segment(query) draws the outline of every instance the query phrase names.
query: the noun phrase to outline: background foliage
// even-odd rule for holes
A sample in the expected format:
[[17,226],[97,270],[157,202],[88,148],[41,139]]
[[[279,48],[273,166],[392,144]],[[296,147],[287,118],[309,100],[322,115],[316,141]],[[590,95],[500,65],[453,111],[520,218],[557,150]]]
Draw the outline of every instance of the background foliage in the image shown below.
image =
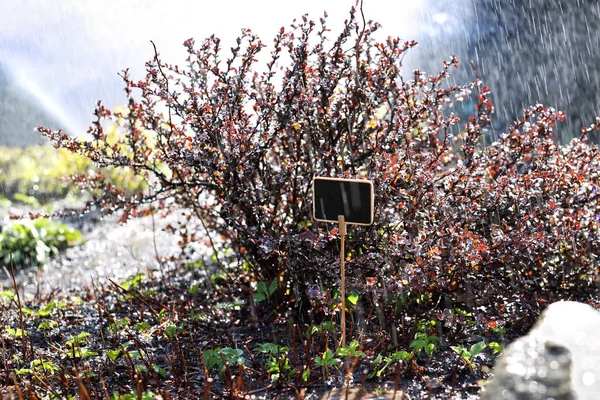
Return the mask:
[[[19,194],[33,197],[43,204],[53,200],[64,198],[70,194],[80,194],[79,187],[70,181],[69,177],[73,175],[87,175],[92,179],[99,171],[88,158],[74,154],[65,149],[56,149],[47,145],[20,148],[0,147],[0,186],[3,195],[13,199],[15,194]],[[108,181],[129,193],[142,190],[145,183],[123,169],[108,168],[103,171]]]

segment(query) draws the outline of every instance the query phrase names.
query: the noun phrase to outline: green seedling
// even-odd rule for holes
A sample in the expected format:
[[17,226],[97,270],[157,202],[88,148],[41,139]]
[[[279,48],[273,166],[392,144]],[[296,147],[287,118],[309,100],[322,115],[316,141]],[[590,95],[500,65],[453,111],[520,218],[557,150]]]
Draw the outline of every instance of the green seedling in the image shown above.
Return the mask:
[[116,335],[122,330],[129,326],[130,322],[129,318],[125,318],[120,320],[115,320],[111,323],[109,324],[108,329],[111,333],[112,335]]
[[73,336],[69,340],[65,342],[66,349],[65,354],[67,356],[71,356],[76,358],[85,359],[92,357],[98,356],[98,352],[92,351],[82,345],[86,342],[84,341],[91,335],[87,332],[81,332],[80,334]]
[[168,324],[165,328],[165,336],[170,339],[174,337],[178,334],[184,331],[185,328],[183,324],[178,325],[172,324]]
[[454,308],[454,313],[455,313],[464,317],[465,322],[468,327],[471,327],[476,324],[476,321],[475,321],[472,313],[457,307]]
[[308,382],[310,378],[310,375],[311,371],[309,367],[305,367],[307,368],[302,372],[301,376],[303,381],[306,382]]
[[318,325],[313,325],[308,328],[307,333],[307,337],[310,337],[315,335],[316,334],[322,334],[326,332],[330,333],[335,334],[336,331],[335,326],[332,321],[326,321]]
[[438,348],[439,338],[434,335],[429,335],[422,332],[417,332],[414,339],[410,344],[409,347],[418,356],[423,350],[427,356],[431,357]]
[[267,369],[270,376],[271,381],[275,382],[285,378],[285,379],[289,380],[293,378],[297,373],[296,369],[291,367],[290,361],[287,355],[283,354],[279,357],[270,357],[267,363]]
[[202,355],[207,370],[211,371],[215,366],[220,377],[224,372],[226,365],[245,365],[246,361],[244,357],[244,351],[240,349],[228,348],[219,348],[205,351]]
[[505,336],[506,334],[506,329],[502,326],[497,326],[493,328],[490,328],[492,331],[493,332],[498,334],[502,336]]
[[166,316],[166,312],[165,308],[162,308],[158,313],[158,315],[159,323],[163,324],[162,323],[164,320]]
[[153,400],[157,398],[157,395],[152,392],[144,392],[140,394],[134,393],[119,394],[119,393],[115,391],[110,399],[111,400]]
[[403,351],[398,351],[384,358],[380,353],[372,363],[374,370],[374,372],[369,375],[369,378],[378,377],[382,376],[385,371],[393,364],[401,362],[408,362],[414,357],[414,353]]
[[200,283],[195,283],[188,289],[188,293],[193,296],[196,296],[200,288]]
[[88,350],[90,349],[83,347],[79,347],[81,348],[73,348],[66,351],[66,355],[81,359],[85,359],[98,356],[98,353],[94,351]]
[[359,346],[359,342],[355,340],[351,342],[348,346],[344,347],[339,347],[336,351],[336,355],[340,357],[361,357],[366,356],[364,352],[359,350],[358,348]]
[[270,299],[277,289],[278,283],[276,278],[271,281],[268,288],[266,283],[262,281],[258,283],[254,297],[254,302],[261,302],[265,300]]
[[[165,370],[161,367],[155,364],[151,364],[150,366],[153,371],[157,374],[163,378],[166,378],[167,374]],[[148,373],[148,369],[146,365],[140,364],[139,364],[135,366],[135,369],[137,373]]]
[[124,344],[118,349],[112,350],[108,350],[106,353],[109,358],[114,362],[121,358],[127,354],[130,358],[135,359],[141,359],[141,353],[137,350],[128,350],[128,346],[129,347],[133,345],[133,341],[129,341]]
[[269,356],[267,363],[268,372],[270,375],[271,381],[278,381],[284,377],[289,380],[297,374],[297,370],[291,367],[287,353],[289,349],[287,346],[281,346],[271,343],[264,343],[255,348],[254,352],[265,354]]
[[51,314],[53,310],[66,307],[68,303],[60,301],[60,302],[51,301],[42,308],[38,310],[34,310],[29,308],[23,307],[22,306],[21,311],[25,313],[33,316],[42,317],[46,317]]
[[[136,349],[132,350],[127,349],[134,344],[132,341],[128,341],[118,349],[110,350],[107,351],[106,354],[112,362],[116,362],[123,357],[127,357],[133,360],[143,360],[148,354],[141,354],[139,350]],[[152,370],[163,378],[166,378],[167,375],[165,369],[155,364],[149,364]],[[141,372],[148,373],[148,367],[143,364],[136,364],[135,367],[136,372],[140,373]]]
[[126,290],[130,290],[138,288],[143,281],[145,280],[145,276],[141,273],[138,273],[124,281],[120,283],[121,287]]
[[465,316],[466,317],[472,317],[472,313],[469,312],[465,310],[461,309],[457,307],[455,307],[454,310],[455,313],[461,315]]
[[335,353],[332,350],[328,349],[320,356],[315,358],[315,364],[320,367],[324,368],[325,372],[329,367],[340,365],[339,364],[341,360],[340,359],[335,357]]
[[144,322],[139,322],[141,323],[136,323],[134,326],[134,330],[138,331],[139,332],[145,332],[150,330],[151,328],[151,327],[148,323]]
[[28,335],[28,331],[24,331],[20,328],[5,328],[5,332],[12,338],[15,339],[19,339],[23,337]]
[[57,326],[59,322],[55,321],[45,321],[43,322],[42,322],[38,325],[38,329],[47,330],[51,330]]
[[468,365],[473,369],[475,369],[475,364],[472,362],[473,358],[480,354],[486,347],[486,345],[483,341],[473,344],[468,351],[463,345],[454,346],[450,346],[452,350],[458,354],[466,363]]
[[277,345],[273,343],[265,343],[260,345],[254,349],[254,352],[265,354],[271,356],[277,356],[281,354],[285,354],[290,349],[286,346],[283,346]]
[[123,351],[120,349],[116,349],[118,350],[108,350],[106,353],[110,360],[114,362],[119,359],[123,355]]
[[40,373],[46,375],[53,375],[60,371],[60,367],[53,363],[52,362],[39,359],[31,361],[30,368],[26,368],[18,369],[15,371],[17,375],[25,375],[31,373]]
[[317,357],[314,359],[315,365],[322,368],[324,382],[328,376],[328,372],[329,368],[333,367],[337,368],[341,361],[339,358],[335,357],[335,353],[331,350],[327,349],[322,355]]

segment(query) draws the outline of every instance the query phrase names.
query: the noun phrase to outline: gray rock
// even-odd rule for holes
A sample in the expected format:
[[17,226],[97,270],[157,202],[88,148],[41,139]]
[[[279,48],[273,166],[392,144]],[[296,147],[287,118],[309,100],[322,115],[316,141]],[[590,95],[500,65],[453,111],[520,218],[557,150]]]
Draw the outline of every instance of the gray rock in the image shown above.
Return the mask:
[[551,398],[558,400],[569,400],[574,399],[571,392],[571,361],[570,352],[564,347],[548,341],[544,342],[534,338],[525,337],[518,340],[506,349],[504,356],[500,358],[495,368],[495,376],[482,395],[482,399],[539,400]]
[[545,310],[540,319],[528,335],[519,339],[510,345],[496,364],[494,371],[495,376],[490,384],[486,386],[481,398],[489,400],[507,399],[520,400],[540,400],[544,399],[565,400],[593,400],[600,399],[600,313],[590,306],[581,303],[566,301],[552,304]]

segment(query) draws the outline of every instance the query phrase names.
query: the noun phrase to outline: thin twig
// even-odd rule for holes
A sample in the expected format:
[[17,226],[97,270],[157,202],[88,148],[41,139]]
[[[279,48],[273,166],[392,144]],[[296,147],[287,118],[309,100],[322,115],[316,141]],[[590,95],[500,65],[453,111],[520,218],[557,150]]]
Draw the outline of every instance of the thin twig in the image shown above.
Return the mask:
[[[167,96],[168,98],[169,94],[169,81],[161,66],[158,54],[157,48],[155,44],[151,39],[150,41],[154,50],[156,62],[158,68],[161,74],[165,80],[165,88]],[[170,131],[171,137],[173,130],[172,117],[171,106],[170,102],[167,101],[168,108],[169,124]]]
[[156,208],[152,207],[151,220],[152,224],[153,240],[153,246],[155,254],[155,256],[159,264],[160,271],[162,276],[163,280],[165,279],[164,266],[164,264],[162,260],[159,255],[156,240],[156,234],[155,219],[154,212],[155,214],[155,209]]
[[10,252],[9,256],[10,274],[13,284],[17,301],[19,320],[21,332],[23,358],[25,359],[27,358],[26,353],[26,334],[24,325],[22,305],[18,288],[15,278],[14,268],[13,263],[12,252]]

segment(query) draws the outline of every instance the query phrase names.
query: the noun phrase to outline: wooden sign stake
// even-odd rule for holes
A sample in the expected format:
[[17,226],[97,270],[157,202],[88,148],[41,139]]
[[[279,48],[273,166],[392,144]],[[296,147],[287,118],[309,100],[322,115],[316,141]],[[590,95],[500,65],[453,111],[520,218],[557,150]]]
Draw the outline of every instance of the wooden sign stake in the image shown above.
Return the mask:
[[314,177],[313,182],[313,216],[315,220],[332,223],[338,222],[338,231],[341,237],[340,256],[341,284],[341,300],[341,332],[340,345],[346,347],[346,315],[345,258],[345,242],[347,235],[347,224],[361,225],[372,225],[374,217],[374,191],[373,182],[366,180],[323,177]]
[[347,234],[346,227],[345,217],[341,214],[338,218],[339,232],[341,239],[340,258],[341,280],[341,346],[344,347],[346,346],[346,329],[345,306],[345,238]]

